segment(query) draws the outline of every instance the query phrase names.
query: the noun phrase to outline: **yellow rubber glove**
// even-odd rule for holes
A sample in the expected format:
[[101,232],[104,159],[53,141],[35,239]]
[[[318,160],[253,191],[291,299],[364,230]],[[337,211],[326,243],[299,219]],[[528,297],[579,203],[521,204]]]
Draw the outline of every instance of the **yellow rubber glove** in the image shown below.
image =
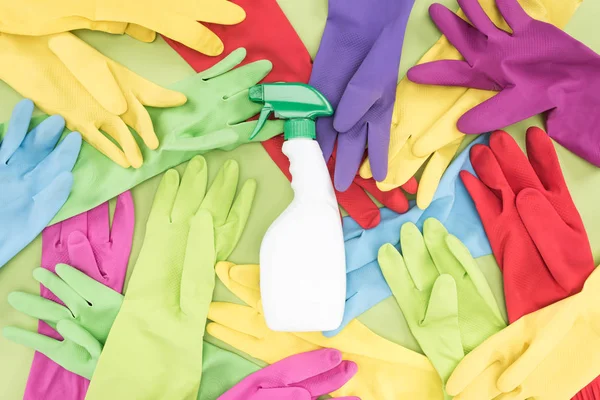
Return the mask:
[[[118,164],[124,167],[139,167],[143,164],[142,153],[128,125],[135,130],[149,149],[156,149],[159,144],[149,115],[144,106],[163,107],[178,106],[186,102],[186,96],[181,93],[163,88],[141,77],[119,64],[106,57],[69,32],[37,37],[0,34],[0,50],[3,60],[0,70],[0,78],[23,96],[32,99],[41,110],[48,114],[60,114],[65,118],[68,128],[80,132],[85,140]],[[109,135],[120,147],[107,138],[100,130]]]
[[421,399],[434,400],[443,398],[441,380],[431,364],[426,357],[380,337],[371,331],[357,320],[353,321],[335,337],[326,338],[320,332],[302,333],[272,332],[266,325],[262,311],[259,280],[259,265],[237,265],[227,262],[221,262],[216,265],[216,273],[224,284],[228,288],[249,306],[245,306],[237,304],[213,302],[209,309],[208,318],[214,322],[207,325],[207,333],[252,356],[268,363],[273,363],[292,355],[322,348],[334,348],[342,351],[344,359],[354,361],[358,366],[358,372],[346,385],[331,394],[335,396],[357,396],[364,400],[409,400]]
[[152,41],[158,32],[200,52],[212,56],[221,54],[224,47],[222,42],[216,34],[197,21],[227,25],[237,24],[245,19],[245,12],[241,7],[227,0],[180,0],[169,2],[162,0],[95,0],[91,1],[69,0],[29,0],[25,2],[4,0],[0,4],[0,32],[22,35],[38,36],[66,32],[77,29],[87,29],[100,30],[112,33],[127,33],[141,41]]
[[568,400],[600,374],[600,269],[597,268],[587,280],[581,292],[523,317],[488,339],[464,358],[451,375],[446,387],[447,392],[456,396],[454,400],[484,400],[488,399],[513,400],[533,398],[539,400]]
[[[383,182],[377,183],[381,190],[388,191],[403,185],[427,162],[420,181],[417,196],[417,206],[423,210],[430,204],[442,175],[460,147],[464,136],[457,128],[456,124],[460,116],[473,107],[492,97],[497,92],[452,87],[421,85],[411,82],[405,77],[398,83],[390,137],[388,175]],[[519,0],[526,11],[533,17],[563,28],[577,9],[582,0]],[[418,64],[439,60],[462,60],[462,56],[443,35],[426,54],[419,60]],[[511,31],[494,4],[496,0],[480,0],[481,5],[489,16],[500,28]],[[367,159],[361,168],[360,175],[364,178],[373,177]],[[458,15],[466,19],[463,13],[459,10]]]

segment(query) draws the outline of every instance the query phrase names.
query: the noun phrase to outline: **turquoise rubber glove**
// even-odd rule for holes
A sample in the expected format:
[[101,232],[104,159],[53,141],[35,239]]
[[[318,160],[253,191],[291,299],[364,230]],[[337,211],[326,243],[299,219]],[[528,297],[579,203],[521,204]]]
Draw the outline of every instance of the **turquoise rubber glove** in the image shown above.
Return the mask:
[[15,327],[6,327],[3,331],[4,336],[8,339],[39,351],[68,370],[86,378],[91,379],[97,360],[121,305],[123,295],[96,281],[77,269],[65,264],[57,264],[55,274],[43,268],[36,268],[33,274],[35,279],[47,288],[66,305],[63,305],[36,295],[20,292],[14,292],[9,295],[8,301],[15,309],[33,317],[44,321],[57,330],[65,340],[62,341],[34,332]]
[[[147,108],[160,144],[159,149],[151,150],[144,146],[138,135],[134,135],[141,149],[144,163],[139,169],[124,169],[115,164],[87,143],[82,144],[80,157],[73,170],[74,184],[69,198],[51,223],[56,223],[93,208],[156,175],[189,160],[194,156],[216,149],[228,151],[250,142],[249,136],[257,122],[243,122],[260,112],[261,106],[248,100],[247,89],[260,81],[270,72],[272,65],[270,61],[262,60],[233,69],[245,59],[246,51],[242,48],[234,51],[223,60],[211,68],[174,84],[169,88],[184,93],[188,100],[184,105],[167,109]],[[283,129],[283,121],[268,121],[255,140],[263,141],[281,133]],[[42,117],[33,121],[42,121]]]
[[144,242],[119,312],[102,353],[85,399],[197,399],[202,373],[202,345],[209,304],[212,298],[215,281],[214,260],[225,258],[233,251],[245,226],[257,187],[255,181],[246,181],[236,198],[239,170],[236,162],[228,160],[207,191],[207,167],[204,158],[197,156],[190,161],[180,182],[178,172],[172,169],[165,174],[158,188],[148,221]]
[[0,268],[33,240],[57,213],[66,201],[73,185],[72,170],[81,148],[81,136],[77,133],[70,133],[57,147],[56,145],[63,131],[65,123],[63,118],[59,116],[50,117],[29,131],[34,104],[26,98],[15,106],[9,124],[0,127],[0,137],[4,137],[0,144]]
[[450,231],[464,242],[475,257],[491,254],[491,249],[475,206],[463,183],[458,177],[461,170],[466,170],[474,173],[469,157],[470,148],[477,143],[487,143],[488,135],[481,135],[462,152],[450,165],[440,182],[432,202],[426,211],[414,206],[405,214],[398,214],[386,208],[380,208],[381,223],[373,229],[365,230],[350,217],[345,217],[343,225],[347,266],[346,302],[343,321],[338,329],[323,333],[326,337],[331,337],[337,334],[351,321],[392,295],[377,262],[377,254],[382,244],[391,243],[399,247],[398,234],[401,226],[407,222],[416,223],[420,228],[428,217],[434,217],[444,222]]
[[378,259],[381,269],[390,288],[407,321],[413,335],[438,372],[444,385],[462,358],[486,339],[507,326],[484,275],[464,244],[455,236],[450,234],[438,220],[431,218],[424,221],[423,236],[415,224],[409,223],[403,225],[400,234],[400,240],[403,251],[402,256],[392,244],[386,244],[380,248]]

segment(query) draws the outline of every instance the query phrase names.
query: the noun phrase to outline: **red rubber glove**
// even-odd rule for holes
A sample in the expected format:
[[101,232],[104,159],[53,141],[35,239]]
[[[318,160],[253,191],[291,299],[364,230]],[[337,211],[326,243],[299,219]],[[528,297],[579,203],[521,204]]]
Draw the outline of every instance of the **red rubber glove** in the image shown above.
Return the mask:
[[528,159],[511,136],[502,130],[491,134],[489,146],[477,144],[471,150],[471,161],[479,180],[467,171],[461,171],[461,178],[474,201],[491,244],[493,252],[503,272],[506,303],[510,323],[523,316],[579,292],[587,278],[594,269],[594,263],[585,228],[565,183],[557,156],[551,140],[543,130],[533,127],[528,129],[526,139]]
[[[567,188],[552,141],[542,129],[533,126],[527,130],[526,141],[528,159],[511,136],[502,130],[491,134],[489,147],[476,144],[471,150],[471,161],[479,180],[467,171],[461,171],[461,178],[474,201],[504,278],[504,289],[508,314],[511,323],[525,315],[580,292],[585,281],[594,269],[594,262],[584,225]],[[600,399],[600,378],[599,376],[573,398],[579,400]]]
[[[222,39],[226,50],[218,57],[209,57],[168,38],[163,38],[197,71],[202,71],[212,66],[238,47],[245,47],[248,55],[241,65],[262,59],[269,59],[274,66],[271,72],[263,82],[308,82],[312,68],[310,55],[285,15],[275,0],[232,0],[244,9],[247,18],[239,24],[229,26],[203,23]],[[368,180],[357,177],[351,187],[344,193],[336,192],[338,202],[361,227],[368,229],[376,226],[380,221],[380,214],[376,204],[368,197],[367,192],[390,209],[400,213],[408,211],[408,201],[400,188],[387,192],[380,192],[372,179]],[[290,179],[288,159],[281,151],[283,139],[280,135],[262,143],[265,149],[289,180]],[[408,193],[415,193],[417,185],[414,179],[403,186]]]

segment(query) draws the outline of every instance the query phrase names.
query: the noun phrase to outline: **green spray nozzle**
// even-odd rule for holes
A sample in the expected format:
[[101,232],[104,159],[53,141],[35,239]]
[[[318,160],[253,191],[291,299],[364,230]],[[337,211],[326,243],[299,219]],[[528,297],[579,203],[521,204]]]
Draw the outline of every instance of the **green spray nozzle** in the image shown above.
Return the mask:
[[284,130],[285,140],[299,137],[315,139],[316,137],[314,120],[319,117],[333,115],[333,109],[331,105],[323,95],[312,86],[301,83],[272,83],[255,85],[249,89],[249,99],[254,102],[264,103],[256,126],[249,139],[253,139],[264,125],[272,111],[277,119],[285,119]]

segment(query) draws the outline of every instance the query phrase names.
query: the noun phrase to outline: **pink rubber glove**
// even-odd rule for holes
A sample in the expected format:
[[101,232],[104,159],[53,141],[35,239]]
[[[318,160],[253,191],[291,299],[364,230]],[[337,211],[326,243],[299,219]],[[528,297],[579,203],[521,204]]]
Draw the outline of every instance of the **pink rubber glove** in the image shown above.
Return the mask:
[[600,167],[600,96],[600,55],[555,26],[532,18],[525,12],[517,0],[496,0],[496,5],[513,32],[509,33],[496,27],[486,14],[477,0],[458,0],[459,4],[471,23],[466,22],[441,4],[433,4],[430,9],[430,16],[442,32],[463,55],[466,61],[452,60],[436,61],[415,66],[408,71],[408,78],[413,82],[431,85],[462,86],[477,89],[499,91],[500,93],[465,113],[458,121],[457,126],[460,131],[467,134],[477,134],[503,128],[546,111],[548,135],[573,153]]
[[[294,355],[266,367],[248,376],[231,389],[217,399],[220,400],[312,400],[336,390],[340,388],[353,377],[357,370],[357,366],[354,362],[342,360],[342,355],[337,349],[324,349]],[[344,397],[337,400],[361,400],[356,397]]]
[[[108,203],[103,204],[91,210],[46,228],[42,233],[42,267],[55,273],[55,264],[63,263],[73,266],[99,282],[117,291],[122,291],[130,253],[134,228],[134,206],[131,193],[128,191],[118,196],[111,230]],[[88,380],[64,369],[37,351],[32,364],[23,400],[84,400],[89,384]],[[40,320],[37,332],[61,340],[60,335],[44,322]],[[40,290],[41,297],[63,304],[50,290],[41,285]]]

